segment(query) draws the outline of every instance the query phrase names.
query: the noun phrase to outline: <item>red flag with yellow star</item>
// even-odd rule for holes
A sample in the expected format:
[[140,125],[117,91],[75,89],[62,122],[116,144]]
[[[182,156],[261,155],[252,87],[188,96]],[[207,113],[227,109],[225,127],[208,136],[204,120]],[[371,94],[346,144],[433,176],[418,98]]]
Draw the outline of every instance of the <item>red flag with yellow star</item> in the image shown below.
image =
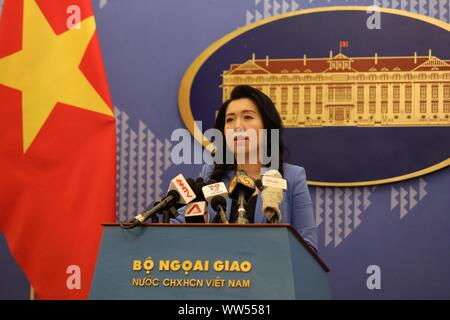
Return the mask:
[[6,238],[11,252],[31,283],[39,299],[84,299],[88,297],[101,235],[101,223],[115,221],[115,124],[111,100],[104,71],[92,8],[89,0],[5,0],[0,25],[0,227]]

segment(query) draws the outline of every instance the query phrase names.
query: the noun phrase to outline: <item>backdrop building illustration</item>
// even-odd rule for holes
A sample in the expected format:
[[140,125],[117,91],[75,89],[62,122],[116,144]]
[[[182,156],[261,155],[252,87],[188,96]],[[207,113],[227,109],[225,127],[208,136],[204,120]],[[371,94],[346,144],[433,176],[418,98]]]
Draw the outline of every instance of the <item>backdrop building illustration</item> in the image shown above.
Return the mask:
[[241,64],[233,64],[223,74],[223,100],[228,99],[232,89],[238,84],[249,84],[263,91],[273,100],[279,111],[286,127],[329,126],[379,126],[384,127],[407,126],[443,126],[450,125],[450,61],[432,55],[431,48],[428,56],[418,56],[416,51],[413,56],[382,57],[375,53],[373,57],[351,57],[341,53],[334,55],[331,50],[328,58],[312,58],[304,55],[302,59],[272,59],[268,56],[263,59],[256,59],[255,55],[249,60]]

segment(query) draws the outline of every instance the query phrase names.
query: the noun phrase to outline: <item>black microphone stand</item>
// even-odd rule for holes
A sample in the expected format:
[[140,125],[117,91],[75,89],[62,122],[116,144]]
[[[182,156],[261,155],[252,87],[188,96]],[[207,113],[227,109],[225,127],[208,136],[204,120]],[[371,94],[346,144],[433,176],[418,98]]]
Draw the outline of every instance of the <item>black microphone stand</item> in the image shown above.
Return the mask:
[[175,218],[179,216],[179,214],[175,206],[172,206],[168,208],[161,211],[163,212],[161,212],[163,219],[163,223],[170,223],[170,219],[173,218]]

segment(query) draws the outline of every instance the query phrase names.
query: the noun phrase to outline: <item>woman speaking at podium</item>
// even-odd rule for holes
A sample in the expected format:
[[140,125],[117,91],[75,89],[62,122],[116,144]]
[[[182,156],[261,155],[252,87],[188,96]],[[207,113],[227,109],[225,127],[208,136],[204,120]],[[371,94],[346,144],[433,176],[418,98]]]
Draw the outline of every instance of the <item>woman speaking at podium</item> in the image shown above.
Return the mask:
[[[317,229],[310,194],[307,186],[305,170],[301,167],[283,162],[284,145],[282,138],[283,123],[279,114],[270,98],[261,91],[246,85],[241,85],[234,88],[229,99],[223,103],[216,116],[215,128],[221,131],[224,142],[221,150],[224,157],[222,164],[204,165],[200,175],[205,181],[213,180],[223,182],[227,185],[239,172],[243,172],[255,180],[261,179],[264,172],[268,170],[268,165],[261,164],[260,157],[256,157],[256,161],[248,161],[252,152],[258,155],[262,147],[269,154],[273,143],[278,145],[278,155],[267,155],[272,161],[277,156],[278,168],[270,168],[278,170],[287,182],[287,189],[280,204],[281,220],[278,222],[291,224],[301,235],[313,249],[317,251]],[[252,197],[247,201],[246,210],[249,223],[267,223],[267,217],[261,212],[262,205],[261,194],[257,188]],[[237,222],[237,206],[235,200],[227,212],[229,223]],[[261,139],[259,134],[256,134],[256,143],[249,138],[248,131],[258,132],[262,129],[267,129],[267,139]],[[226,153],[231,151],[235,154],[233,163],[226,163]],[[245,154],[245,161],[236,161],[238,149]],[[277,141],[272,141],[271,130],[278,129]]]

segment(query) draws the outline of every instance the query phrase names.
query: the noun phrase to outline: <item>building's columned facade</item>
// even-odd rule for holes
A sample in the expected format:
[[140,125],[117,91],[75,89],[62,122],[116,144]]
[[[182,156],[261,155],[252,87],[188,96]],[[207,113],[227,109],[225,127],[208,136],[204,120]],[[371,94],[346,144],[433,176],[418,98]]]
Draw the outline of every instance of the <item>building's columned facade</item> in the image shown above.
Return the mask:
[[329,126],[450,126],[450,62],[432,56],[431,49],[428,56],[386,57],[348,57],[342,54],[334,55],[330,52],[329,58],[277,59],[251,59],[242,64],[233,64],[223,75],[223,100],[228,99],[232,89],[239,84],[248,84],[261,90],[273,100],[281,116],[286,127]]

